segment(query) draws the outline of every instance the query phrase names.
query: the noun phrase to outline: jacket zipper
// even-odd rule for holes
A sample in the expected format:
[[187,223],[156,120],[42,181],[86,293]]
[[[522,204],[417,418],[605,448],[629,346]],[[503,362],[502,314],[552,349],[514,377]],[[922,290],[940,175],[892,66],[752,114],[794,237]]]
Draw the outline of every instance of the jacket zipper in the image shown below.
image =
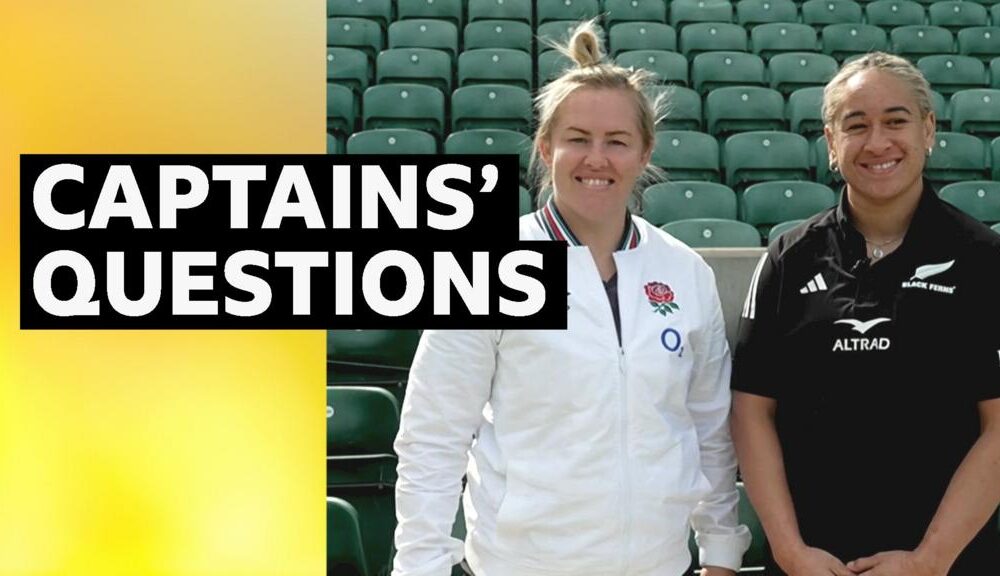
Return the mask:
[[628,574],[630,561],[631,519],[631,487],[629,471],[630,457],[628,447],[628,422],[627,415],[628,395],[624,349],[620,345],[619,349],[618,360],[621,390],[620,420],[621,424],[621,446],[623,475],[624,527],[623,574]]

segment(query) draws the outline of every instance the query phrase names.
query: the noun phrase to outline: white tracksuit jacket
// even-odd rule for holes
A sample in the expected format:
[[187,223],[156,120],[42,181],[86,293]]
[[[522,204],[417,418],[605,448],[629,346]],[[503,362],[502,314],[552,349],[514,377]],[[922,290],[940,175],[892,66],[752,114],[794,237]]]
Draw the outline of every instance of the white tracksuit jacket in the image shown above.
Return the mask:
[[[695,527],[702,563],[738,569],[750,537],[746,528],[737,524],[736,461],[728,430],[730,357],[713,273],[695,251],[634,215],[621,250],[615,252],[622,341],[619,345],[609,301],[588,247],[579,246],[551,204],[519,221],[522,240],[566,239],[568,243],[568,330],[426,331],[414,357],[395,448],[399,458],[396,502],[398,522],[393,576],[446,576],[463,555],[462,543],[450,537],[464,473],[468,477],[464,500],[467,528],[464,555],[477,576],[536,576],[681,575],[689,565],[689,523]],[[643,288],[653,281],[670,285],[677,309],[656,311]]]

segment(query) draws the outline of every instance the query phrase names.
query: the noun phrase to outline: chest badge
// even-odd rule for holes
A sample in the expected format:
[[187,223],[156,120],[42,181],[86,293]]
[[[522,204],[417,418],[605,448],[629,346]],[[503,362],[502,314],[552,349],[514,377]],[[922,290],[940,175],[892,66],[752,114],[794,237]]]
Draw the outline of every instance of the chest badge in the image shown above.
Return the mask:
[[909,280],[902,283],[902,288],[913,288],[920,289],[947,294],[954,294],[956,287],[938,284],[932,282],[928,282],[927,279],[943,273],[949,270],[954,265],[955,259],[947,262],[936,264],[929,264],[918,266],[915,270],[913,275]]
[[658,313],[664,316],[670,314],[679,309],[679,305],[674,302],[675,296],[669,285],[656,281],[645,284],[644,289],[645,293],[654,312]]

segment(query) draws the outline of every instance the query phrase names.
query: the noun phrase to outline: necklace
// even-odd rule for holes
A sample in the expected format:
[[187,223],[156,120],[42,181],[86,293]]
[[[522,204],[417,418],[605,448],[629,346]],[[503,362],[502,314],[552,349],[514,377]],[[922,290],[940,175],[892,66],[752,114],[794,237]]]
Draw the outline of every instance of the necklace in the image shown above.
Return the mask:
[[866,244],[872,247],[872,257],[875,261],[885,256],[884,248],[901,240],[904,237],[902,236],[879,243],[872,242],[865,237]]

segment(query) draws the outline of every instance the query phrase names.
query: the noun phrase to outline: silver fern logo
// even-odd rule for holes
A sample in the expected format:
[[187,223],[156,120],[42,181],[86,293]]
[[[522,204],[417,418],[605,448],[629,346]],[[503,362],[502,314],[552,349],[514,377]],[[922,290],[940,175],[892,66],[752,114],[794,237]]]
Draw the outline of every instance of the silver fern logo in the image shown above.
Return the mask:
[[902,283],[902,288],[912,288],[947,294],[954,294],[956,286],[947,286],[926,281],[927,279],[944,273],[953,267],[955,260],[951,260],[943,263],[927,264],[918,266],[909,280]]

